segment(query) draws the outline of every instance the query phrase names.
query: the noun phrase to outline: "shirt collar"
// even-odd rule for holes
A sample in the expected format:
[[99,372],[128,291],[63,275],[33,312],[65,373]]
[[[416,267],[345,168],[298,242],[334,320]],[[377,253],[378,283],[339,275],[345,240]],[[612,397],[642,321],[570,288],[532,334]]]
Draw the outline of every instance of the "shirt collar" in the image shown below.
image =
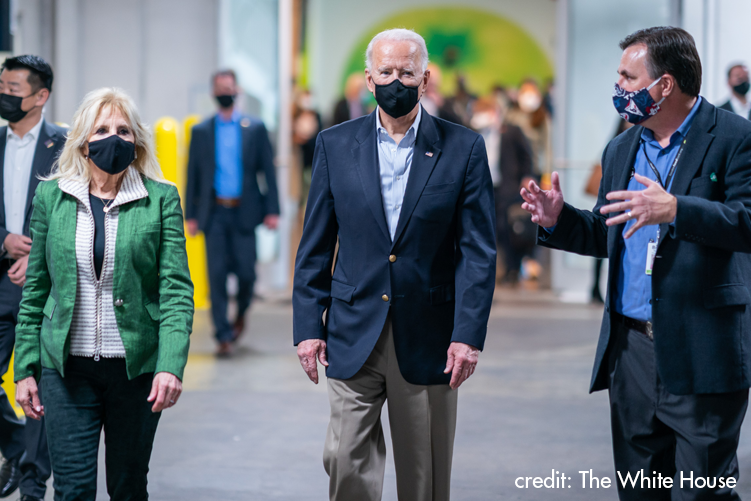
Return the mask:
[[[701,104],[702,97],[698,96],[696,101],[690,112],[676,131],[671,137],[670,144],[674,142],[676,135],[680,135],[680,137],[685,139]],[[648,143],[654,141],[654,136],[651,130],[643,128],[641,134],[641,138]]]
[[238,123],[240,120],[241,116],[238,110],[234,109],[230,119],[229,120],[225,120],[221,114],[217,113],[216,118],[217,116],[217,123],[223,124]]
[[[422,110],[422,106],[418,104],[418,112],[412,125],[405,134],[405,138],[410,138],[406,144],[409,144],[409,142],[414,143],[421,119]],[[382,125],[380,119],[379,107],[377,107],[375,112],[376,114],[376,129],[379,142],[384,134],[388,137],[388,133]]]
[[733,109],[736,113],[739,112],[743,112],[751,107],[751,103],[748,99],[745,104],[740,101],[735,95],[736,94],[731,93],[730,99],[731,105]]
[[[28,132],[24,136],[24,140],[28,135],[32,140],[36,140],[39,136],[39,133],[41,129],[42,125],[44,121],[43,116],[36,125]],[[9,125],[7,129],[6,139],[22,139],[18,135],[13,132]]]
[[[137,200],[148,197],[149,195],[140,173],[133,167],[129,166],[126,171],[123,181],[114,201],[112,202],[111,207],[116,207]],[[58,185],[62,191],[71,195],[80,201],[81,203],[90,208],[89,195],[89,183],[76,178],[59,178]]]

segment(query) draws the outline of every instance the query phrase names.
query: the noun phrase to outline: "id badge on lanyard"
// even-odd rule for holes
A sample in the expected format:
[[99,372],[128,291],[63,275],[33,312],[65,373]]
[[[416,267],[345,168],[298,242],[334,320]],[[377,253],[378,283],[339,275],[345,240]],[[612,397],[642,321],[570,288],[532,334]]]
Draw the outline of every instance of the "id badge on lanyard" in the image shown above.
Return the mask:
[[[642,142],[643,153],[659,184],[667,191],[668,191],[678,163],[686,143],[686,140],[684,139],[678,151],[664,183],[657,168],[649,158],[644,147],[644,143]],[[660,241],[660,227],[658,226],[655,240],[650,239],[647,247],[645,273],[650,276],[652,275],[653,267],[658,245]]]

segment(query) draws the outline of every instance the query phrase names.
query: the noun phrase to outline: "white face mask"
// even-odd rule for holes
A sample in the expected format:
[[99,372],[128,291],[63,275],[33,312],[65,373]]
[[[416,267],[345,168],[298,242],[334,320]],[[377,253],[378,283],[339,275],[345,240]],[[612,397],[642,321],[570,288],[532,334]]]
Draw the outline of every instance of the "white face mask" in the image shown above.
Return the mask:
[[496,125],[496,118],[494,113],[490,112],[478,112],[473,115],[470,122],[470,126],[475,130],[480,130],[492,127],[492,126]]
[[518,103],[521,110],[526,113],[531,113],[538,110],[542,103],[542,97],[539,93],[535,92],[523,92],[518,97]]

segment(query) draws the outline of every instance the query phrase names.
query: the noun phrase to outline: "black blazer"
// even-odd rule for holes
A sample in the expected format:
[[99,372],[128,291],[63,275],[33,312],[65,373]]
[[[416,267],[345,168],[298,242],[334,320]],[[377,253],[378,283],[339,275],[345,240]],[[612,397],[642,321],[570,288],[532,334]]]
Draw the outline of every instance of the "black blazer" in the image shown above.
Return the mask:
[[[728,111],[735,114],[735,110],[733,108],[730,100],[727,101],[717,108],[722,109]],[[751,119],[751,111],[749,115],[750,116],[744,117],[750,119]]]
[[[483,137],[467,129],[433,117],[423,110],[414,148],[413,158],[400,216],[392,243],[383,208],[377,147],[375,112],[326,130],[318,136],[303,233],[295,265],[293,301],[294,343],[315,338],[327,340],[328,377],[348,380],[361,368],[378,340],[390,311],[396,352],[401,373],[410,384],[448,384],[451,375],[443,374],[450,342],[457,341],[482,349],[495,285],[496,252],[493,193]],[[338,252],[332,278],[332,265],[338,241]]]
[[[30,236],[29,230],[32,208],[32,203],[36,188],[39,183],[39,176],[44,176],[49,174],[55,162],[59,156],[65,144],[67,129],[48,122],[43,119],[34,155],[27,194],[23,232],[24,236]],[[4,161],[7,136],[7,126],[2,126],[0,130],[0,244],[10,232],[5,228],[6,222],[4,200]]]
[[[241,120],[243,184],[240,206],[241,217],[239,230],[249,232],[262,223],[265,216],[269,214],[279,214],[279,203],[272,149],[266,128],[261,121],[244,115]],[[188,171],[185,206],[186,219],[197,219],[200,229],[205,233],[209,229],[216,196],[214,186],[215,168],[215,116],[193,127],[189,150]],[[259,176],[264,179],[265,189],[263,193],[259,185]]]
[[[657,370],[667,390],[676,395],[731,392],[751,386],[751,295],[748,288],[751,281],[751,122],[737,115],[722,111],[703,99],[686,139],[686,148],[677,167],[671,192],[677,197],[677,216],[674,226],[663,224],[652,276],[652,298],[654,342]],[[609,257],[609,288],[591,384],[591,391],[608,388],[607,353],[611,336],[611,312],[614,306],[623,240],[623,225],[608,228],[598,209],[609,203],[604,197],[609,191],[626,190],[643,128],[635,126],[612,140],[602,156],[603,175],[597,203],[592,212],[580,210],[566,204],[555,230],[549,235],[541,228],[538,233],[540,245],[601,258]]]

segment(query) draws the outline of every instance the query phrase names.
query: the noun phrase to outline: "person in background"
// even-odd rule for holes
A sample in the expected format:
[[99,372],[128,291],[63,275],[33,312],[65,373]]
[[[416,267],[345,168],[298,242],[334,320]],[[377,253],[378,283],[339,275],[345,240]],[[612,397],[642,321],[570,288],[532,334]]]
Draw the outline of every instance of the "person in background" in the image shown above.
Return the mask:
[[310,184],[316,137],[323,127],[320,115],[313,107],[311,93],[306,88],[298,92],[296,97],[293,115],[293,142],[299,149],[298,154],[301,170],[301,205],[303,208],[307,198],[307,194],[309,190]]
[[98,451],[103,429],[104,433],[107,492],[112,500],[148,500],[147,473],[156,430],[162,411],[175,405],[181,393],[194,311],[193,288],[188,267],[182,211],[177,187],[164,179],[155,154],[151,132],[141,121],[133,101],[119,89],[103,88],[88,93],[77,111],[63,151],[51,175],[37,186],[30,226],[32,244],[16,331],[15,369],[16,399],[30,420],[45,418],[56,500],[96,500]]
[[344,95],[336,104],[334,110],[332,126],[361,117],[372,111],[367,105],[367,92],[363,75],[359,73],[353,73],[347,79],[345,84]]
[[426,112],[433,116],[443,119],[456,124],[462,124],[461,118],[454,112],[450,102],[446,100],[440,90],[442,74],[441,69],[436,65],[431,62],[428,66],[431,76],[425,93],[421,99],[421,103]]
[[[271,229],[276,229],[279,221],[279,205],[275,170],[272,149],[266,128],[261,121],[240,113],[234,105],[239,89],[234,70],[220,70],[212,76],[213,94],[220,108],[216,115],[193,127],[189,153],[185,207],[188,231],[191,236],[203,231],[205,237],[212,317],[218,346],[217,355],[221,357],[231,356],[234,344],[245,330],[245,314],[251,303],[255,281],[256,247],[255,229],[260,223]],[[237,314],[233,324],[228,321],[227,276],[233,272],[238,278]]]
[[534,174],[539,177],[552,171],[552,151],[551,132],[552,128],[551,119],[544,104],[544,98],[536,82],[531,79],[527,79],[521,85],[516,94],[516,106],[512,107],[507,116],[507,121],[521,128],[530,143],[533,156],[533,164]]
[[747,66],[742,63],[737,63],[730,66],[727,73],[727,83],[731,93],[729,100],[718,107],[720,108],[735,113],[748,119],[751,119],[751,102],[747,97],[748,93],[751,88],[749,81],[749,71]]
[[[514,214],[511,207],[519,207],[523,201],[519,193],[520,188],[531,180],[533,175],[531,150],[528,141],[519,127],[505,122],[503,104],[493,97],[482,97],[473,103],[473,112],[471,122],[472,128],[482,134],[485,139],[493,184],[496,215],[496,241],[503,255],[504,269],[500,282],[515,285],[519,282],[522,260],[534,247],[535,239],[533,238],[525,244],[515,233]],[[528,216],[525,221],[519,222],[524,226],[528,221]]]
[[[6,374],[14,347],[16,326],[23,285],[25,281],[31,242],[29,229],[33,196],[41,176],[48,175],[65,143],[65,129],[44,120],[43,109],[52,91],[53,71],[49,64],[39,56],[23,55],[5,59],[0,74],[0,117],[8,121],[8,127],[0,127],[0,158],[2,162],[2,182],[0,212],[0,317],[0,374]],[[17,417],[4,391],[0,387],[0,449],[4,458],[0,474],[0,498],[8,497],[20,485],[21,499],[25,501],[41,500],[45,497],[47,480],[51,473],[51,468],[44,422],[27,418],[25,425]]]

